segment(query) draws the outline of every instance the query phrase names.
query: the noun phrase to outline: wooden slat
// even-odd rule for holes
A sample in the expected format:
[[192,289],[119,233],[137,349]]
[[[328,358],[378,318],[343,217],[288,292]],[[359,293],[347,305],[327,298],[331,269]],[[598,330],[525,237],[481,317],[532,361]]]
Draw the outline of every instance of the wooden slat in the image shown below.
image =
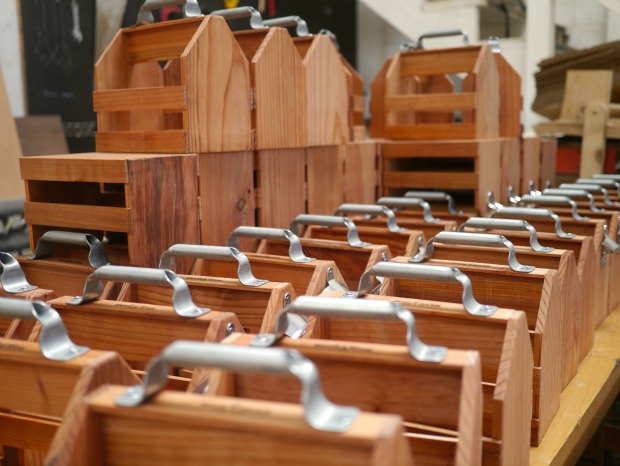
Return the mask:
[[126,183],[128,179],[126,161],[121,158],[116,158],[111,153],[109,159],[100,156],[95,158],[88,157],[92,154],[79,154],[83,157],[79,159],[70,156],[30,157],[20,159],[21,178],[25,180],[40,180],[93,182],[110,183]]
[[465,93],[448,93],[409,95],[386,96],[384,105],[386,111],[436,112],[470,111],[475,109],[475,93],[471,92]]
[[26,202],[24,206],[25,218],[26,222],[30,225],[43,225],[56,227],[86,229],[101,230],[119,232],[125,232],[129,231],[130,219],[130,209],[87,205],[80,205],[58,204],[34,202]]
[[480,51],[480,47],[469,47],[467,48],[459,48],[440,50],[442,51],[435,50],[410,52],[401,54],[402,61],[401,76],[418,76],[444,74],[451,74],[472,71]]
[[432,157],[443,157],[454,158],[458,157],[469,158],[474,157],[478,152],[478,145],[485,142],[477,141],[440,141],[435,142],[419,141],[412,141],[410,142],[381,142],[381,154],[383,158],[391,158]]
[[187,132],[182,130],[167,130],[163,131],[122,131],[98,132],[96,138],[97,150],[101,152],[142,152],[165,153],[183,153],[187,152]]
[[383,175],[383,188],[425,188],[448,187],[452,189],[476,189],[478,176],[474,173],[462,172],[388,172]]
[[457,125],[447,124],[426,124],[422,125],[391,125],[385,127],[385,137],[393,139],[471,139],[476,138],[476,125],[472,124],[461,124]]
[[105,112],[139,110],[158,110],[181,111],[186,108],[186,93],[185,86],[168,86],[164,87],[159,87],[132,89],[125,89],[93,91],[93,106],[95,112]]
[[44,452],[48,449],[52,439],[58,427],[58,420],[46,420],[5,413],[0,413],[0,443],[21,448]]
[[195,18],[197,19],[180,22],[170,23],[166,22],[143,26],[139,28],[128,28],[123,30],[122,33],[126,38],[127,52],[130,61],[134,63],[146,61],[162,61],[180,57],[197,30],[206,18]]

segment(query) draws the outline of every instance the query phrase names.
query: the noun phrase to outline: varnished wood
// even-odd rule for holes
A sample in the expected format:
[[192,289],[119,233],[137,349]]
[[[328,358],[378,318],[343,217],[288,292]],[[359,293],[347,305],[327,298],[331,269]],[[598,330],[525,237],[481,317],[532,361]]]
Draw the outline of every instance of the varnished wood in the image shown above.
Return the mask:
[[378,146],[375,141],[370,140],[368,141],[357,141],[349,143],[345,145],[344,177],[344,202],[349,203],[374,203],[378,196],[380,189],[380,174],[378,170]]
[[308,147],[306,151],[307,205],[307,213],[325,215],[330,215],[344,202],[345,194],[344,177],[345,147],[341,145],[317,147]]
[[[456,432],[457,444],[453,458],[444,464],[465,465],[480,464],[482,419],[482,392],[480,382],[480,362],[478,353],[471,351],[450,350],[445,360],[437,364],[420,363],[412,359],[405,346],[318,340],[307,338],[300,340],[291,340],[287,338],[279,343],[279,347],[297,350],[315,363],[321,375],[321,384],[328,399],[338,403],[356,406],[365,411],[398,414],[406,421],[452,430]],[[298,382],[288,379],[280,379],[276,389],[269,377],[246,374],[236,374],[232,386],[219,386],[217,382],[210,384],[208,394],[213,394],[274,401],[295,402],[298,397]],[[225,340],[223,344],[248,346],[252,338],[235,334]],[[408,439],[411,444],[430,443],[424,435],[416,435],[412,433]],[[412,447],[415,464],[428,464],[430,458],[417,458]],[[437,453],[444,448],[440,441],[436,443]]]
[[[7,338],[23,340],[27,340],[31,334],[33,329],[37,324],[36,320],[10,319],[12,318],[0,317],[0,338]],[[47,301],[56,298],[57,294],[53,291],[49,289],[40,288],[33,290],[20,293],[9,293],[0,287],[0,297],[17,298],[28,300],[34,300]]]

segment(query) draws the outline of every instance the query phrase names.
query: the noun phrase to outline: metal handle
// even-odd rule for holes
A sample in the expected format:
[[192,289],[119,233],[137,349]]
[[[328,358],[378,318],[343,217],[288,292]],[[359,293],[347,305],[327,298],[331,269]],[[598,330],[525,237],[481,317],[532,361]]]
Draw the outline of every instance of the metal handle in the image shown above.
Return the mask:
[[5,291],[9,293],[19,293],[32,290],[39,288],[29,284],[18,261],[11,255],[0,251],[0,283]]
[[528,222],[524,220],[516,219],[486,218],[482,217],[472,217],[459,226],[458,231],[463,231],[467,227],[486,231],[491,230],[525,231],[530,232],[530,246],[533,251],[547,253],[553,251],[555,248],[541,246],[538,241],[536,229]]
[[613,240],[608,234],[608,229],[606,224],[604,227],[604,232],[602,244],[603,248],[602,253],[602,262],[603,260],[602,266],[606,265],[604,264],[604,256],[610,254],[616,254],[616,255],[620,254],[620,244]]
[[370,204],[352,204],[346,203],[340,205],[334,214],[336,215],[343,214],[361,214],[373,216],[385,215],[387,218],[387,225],[390,232],[399,233],[407,231],[407,229],[399,227],[394,211],[385,206]]
[[592,194],[590,194],[587,190],[583,189],[573,189],[547,188],[543,190],[543,195],[560,196],[566,196],[573,200],[576,199],[587,199],[589,203],[590,210],[594,212],[602,212],[606,211],[595,206],[595,200]]
[[293,314],[305,316],[332,317],[375,320],[401,320],[407,327],[407,336],[406,340],[411,356],[418,361],[427,362],[440,362],[444,360],[447,354],[447,348],[439,346],[431,346],[424,343],[418,338],[415,327],[415,317],[411,312],[396,302],[385,300],[354,300],[339,298],[328,298],[305,296],[301,296],[294,301],[281,312],[275,325],[274,334],[258,334],[252,342],[252,346],[262,347],[274,345],[283,335],[289,324],[289,314]]
[[564,190],[565,189],[571,190],[574,189],[587,191],[589,193],[598,193],[603,195],[603,201],[605,205],[614,206],[620,205],[618,202],[612,202],[609,198],[609,193],[607,189],[601,185],[595,182],[598,180],[592,180],[592,183],[586,183],[578,180],[578,183],[564,183],[560,184],[559,188]]
[[451,214],[456,215],[460,215],[464,213],[462,210],[457,210],[455,204],[454,200],[450,194],[444,192],[430,191],[409,191],[405,193],[405,197],[415,198],[419,198],[428,201],[446,201],[448,205],[448,209]]
[[108,265],[100,268],[90,274],[86,281],[83,292],[83,296],[78,296],[69,301],[69,304],[78,305],[94,301],[100,297],[104,288],[101,280],[106,280],[138,284],[171,286],[173,288],[172,305],[176,313],[183,317],[193,318],[208,313],[210,309],[197,307],[193,302],[188,285],[183,279],[170,270],[134,267],[122,266],[112,266]]
[[567,233],[563,231],[562,222],[558,215],[547,209],[535,208],[513,207],[503,207],[490,213],[490,217],[502,217],[524,219],[522,218],[541,219],[549,219],[554,221],[555,225],[555,232],[558,237],[562,238],[571,239],[575,237],[576,235],[572,233]]
[[424,265],[408,263],[379,262],[363,274],[360,280],[358,290],[357,297],[362,296],[368,293],[372,288],[371,276],[377,276],[404,279],[409,279],[444,282],[458,282],[463,286],[462,303],[466,311],[470,314],[480,316],[488,316],[493,314],[497,311],[497,306],[489,305],[484,305],[477,302],[473,295],[471,280],[457,268],[453,267]]
[[301,243],[298,237],[291,230],[274,228],[241,226],[236,228],[229,236],[226,246],[235,247],[239,247],[239,238],[243,237],[248,238],[282,240],[288,240],[290,244],[289,251],[289,256],[293,262],[304,263],[310,262],[317,259],[307,257],[303,252]]
[[377,202],[378,205],[384,205],[391,208],[407,209],[418,208],[423,208],[423,218],[426,223],[434,223],[440,221],[432,216],[430,205],[422,199],[418,198],[392,197],[381,197]]
[[612,180],[620,182],[620,174],[596,174],[592,176],[595,179]]
[[318,430],[334,432],[343,432],[349,429],[356,419],[360,411],[358,408],[335,405],[326,399],[321,387],[318,370],[314,364],[297,351],[272,348],[258,348],[186,341],[177,341],[167,346],[162,353],[151,360],[147,367],[143,384],[131,387],[114,401],[117,405],[129,407],[138,406],[161,391],[167,383],[168,365],[199,367],[213,367],[240,372],[268,373],[282,375],[292,375],[298,378],[302,385],[300,401],[304,408],[304,416],[309,425]]
[[344,226],[348,229],[347,239],[350,246],[357,247],[363,247],[370,246],[371,243],[361,241],[358,234],[357,228],[353,222],[345,217],[335,216],[301,214],[292,221],[290,225],[290,230],[297,235],[299,231],[298,225],[316,225],[328,227],[340,227]]
[[305,37],[310,35],[308,27],[304,19],[298,16],[294,15],[292,16],[288,16],[277,18],[268,19],[263,21],[263,24],[267,27],[282,27],[286,28],[296,26],[296,33],[298,37]]
[[589,179],[581,178],[577,179],[576,183],[581,184],[581,183],[588,184],[596,184],[605,187],[609,190],[610,189],[614,189],[620,193],[620,181],[615,179],[597,178],[595,174],[593,178]]
[[196,245],[186,244],[178,244],[170,247],[161,257],[159,264],[159,269],[174,269],[174,257],[185,257],[238,262],[238,269],[237,273],[239,281],[245,286],[256,287],[266,284],[268,281],[255,278],[252,273],[250,263],[246,256],[237,249],[233,247]]
[[329,37],[332,41],[333,44],[337,51],[340,51],[340,47],[338,42],[337,37],[333,32],[327,29],[322,29],[316,34],[321,35],[325,35]]
[[89,248],[89,253],[88,257],[89,263],[93,268],[98,268],[102,266],[110,264],[107,254],[101,241],[93,235],[74,232],[62,231],[48,231],[39,238],[34,254],[29,258],[35,260],[48,257],[53,254],[53,244],[63,244],[77,246],[84,246]]
[[566,204],[570,206],[572,210],[572,216],[575,220],[584,221],[590,220],[589,218],[578,214],[577,205],[571,198],[566,195],[536,195],[526,194],[521,197],[520,203],[526,204],[531,203],[537,205],[564,205]]
[[500,40],[498,36],[489,36],[487,40],[487,42],[490,47],[492,52],[495,53],[501,53]]
[[241,7],[219,10],[215,10],[209,14],[223,17],[227,20],[245,18],[250,18],[250,25],[251,29],[263,29],[267,27],[264,23],[260,12],[254,8],[249,6]]
[[42,301],[33,301],[15,298],[0,298],[0,316],[4,317],[20,319],[35,319],[41,324],[41,331],[38,338],[41,351],[46,358],[57,361],[68,361],[86,353],[89,349],[88,347],[75,345],[68,336],[66,328],[58,312]]
[[536,269],[534,266],[527,266],[520,264],[516,257],[516,251],[512,242],[502,235],[455,232],[440,232],[426,243],[423,249],[415,256],[409,259],[409,262],[419,263],[432,257],[434,250],[434,243],[491,247],[500,247],[505,246],[508,250],[508,264],[513,271],[528,273]]
[[416,49],[423,49],[423,45],[422,43],[424,39],[433,38],[437,38],[455,36],[463,36],[463,45],[465,46],[469,45],[469,38],[467,32],[461,29],[448,29],[444,30],[431,31],[426,33],[419,36]]
[[198,17],[202,16],[201,10],[197,0],[146,0],[140,8],[135,26],[154,23],[154,17],[151,11],[170,6],[184,5],[183,10],[185,17]]

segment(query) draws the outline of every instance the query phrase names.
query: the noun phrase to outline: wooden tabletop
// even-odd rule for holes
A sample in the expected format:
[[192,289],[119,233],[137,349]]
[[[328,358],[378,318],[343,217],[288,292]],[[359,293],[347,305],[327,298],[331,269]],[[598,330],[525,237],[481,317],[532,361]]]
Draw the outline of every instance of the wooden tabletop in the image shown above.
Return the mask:
[[620,305],[604,320],[596,331],[592,349],[579,366],[577,373],[561,394],[560,407],[540,446],[530,450],[530,462],[531,466],[542,465],[568,465],[576,463],[598,426],[605,416],[613,401],[620,392]]

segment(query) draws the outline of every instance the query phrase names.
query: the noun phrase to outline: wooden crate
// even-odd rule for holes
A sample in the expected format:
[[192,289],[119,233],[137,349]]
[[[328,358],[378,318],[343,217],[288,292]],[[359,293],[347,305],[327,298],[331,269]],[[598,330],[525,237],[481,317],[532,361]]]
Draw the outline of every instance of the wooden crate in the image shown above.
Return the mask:
[[0,339],[0,374],[3,382],[0,399],[1,412],[0,445],[29,450],[22,453],[33,460],[33,464],[41,464],[48,450],[63,418],[67,419],[71,410],[78,409],[87,394],[107,383],[129,385],[139,383],[139,379],[133,374],[125,362],[115,353],[92,350],[70,361],[62,362],[49,360],[43,356],[37,343],[6,339]]
[[521,146],[521,139],[512,137],[503,137],[499,140],[501,145],[500,152],[500,184],[498,192],[493,192],[495,199],[501,202],[507,201],[508,192],[509,188],[520,189],[522,181],[521,171],[522,169]]
[[[531,439],[532,445],[539,445],[558,407],[562,383],[562,349],[563,315],[561,311],[561,294],[556,270],[537,269],[528,274],[512,272],[508,266],[488,265],[482,267],[471,265],[464,265],[458,268],[470,278],[476,299],[480,302],[524,311],[526,314],[534,358],[534,380],[533,413]],[[434,284],[425,281],[385,278],[379,293],[392,296],[458,303],[462,302],[462,286],[444,283]],[[409,258],[399,257],[392,262],[407,263]],[[428,265],[446,265],[440,261],[429,260]]]
[[487,192],[499,192],[501,184],[501,139],[479,139],[474,140],[415,141],[401,142],[381,142],[382,184],[383,195],[400,195],[411,189],[436,189],[450,192],[455,198],[456,192],[469,193],[468,204],[483,215],[488,212],[487,199]]
[[344,202],[346,189],[345,182],[345,159],[348,163],[347,149],[345,145],[331,145],[333,146],[308,147],[306,151],[307,206],[306,212],[311,214],[330,215]]
[[[482,396],[480,377],[480,355],[473,351],[449,350],[445,360],[440,363],[418,362],[411,357],[402,337],[400,345],[356,343],[309,338],[298,340],[284,339],[277,346],[281,348],[297,350],[316,365],[321,375],[323,389],[328,399],[339,404],[356,406],[363,410],[371,408],[375,412],[402,416],[413,459],[416,465],[432,464],[469,465],[481,464]],[[299,395],[296,381],[281,378],[276,386],[268,377],[252,374],[236,374],[233,378],[223,371],[212,376],[208,394],[230,396],[240,393],[249,398],[294,403]],[[233,334],[221,344],[248,346],[252,340],[251,336]],[[439,429],[444,430],[444,438],[436,434]]]
[[[462,139],[498,138],[500,134],[499,123],[500,110],[499,77],[493,54],[487,45],[448,49],[403,51],[391,58],[388,66],[381,69],[375,81],[371,100],[380,99],[372,107],[375,130],[372,136],[399,140]],[[458,73],[468,73],[462,82],[462,93],[454,92],[454,84],[448,75]]]
[[494,52],[493,55],[497,69],[499,78],[499,85],[500,113],[499,118],[500,122],[499,133],[500,137],[513,138],[518,138],[522,135],[520,116],[523,105],[523,99],[521,93],[521,77],[505,58],[501,53]]
[[[426,239],[434,237],[437,234],[443,231],[455,231],[457,226],[457,222],[450,220],[442,220],[432,223],[426,222],[421,218],[410,216],[403,216],[404,211],[396,212],[398,226],[412,230],[417,230],[421,232]],[[380,218],[366,218],[351,216],[350,219],[359,227],[370,227],[385,226],[385,220]]]
[[157,267],[159,256],[173,243],[198,243],[200,239],[196,156],[189,154],[169,155],[141,154],[87,153],[25,158],[20,160],[22,178],[25,180],[27,195],[24,207],[25,219],[30,228],[31,247],[33,251],[42,234],[50,230],[76,231],[93,234],[101,240],[105,236],[109,242],[106,246],[109,254],[120,262],[138,266]]
[[[0,317],[0,338],[27,340],[36,324],[36,320],[26,320],[4,317]],[[19,293],[11,293],[7,292],[0,286],[0,297],[19,298],[32,301],[36,300],[41,301],[48,301],[57,297],[57,294],[52,290],[40,288]]]
[[[95,91],[93,97],[94,109],[98,116],[97,151],[105,152],[207,153],[252,150],[250,73],[247,61],[223,18],[208,16],[121,29],[95,65]],[[165,68],[159,65],[165,61]]]

